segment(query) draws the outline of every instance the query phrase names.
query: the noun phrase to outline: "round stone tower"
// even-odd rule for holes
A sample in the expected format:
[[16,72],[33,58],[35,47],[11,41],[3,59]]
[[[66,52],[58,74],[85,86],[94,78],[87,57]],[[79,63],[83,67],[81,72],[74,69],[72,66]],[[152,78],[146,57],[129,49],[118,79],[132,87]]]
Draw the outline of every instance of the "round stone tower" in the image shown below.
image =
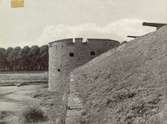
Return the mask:
[[61,89],[62,93],[67,87],[67,85],[70,79],[69,80],[69,76],[70,72],[79,66],[80,66],[86,63],[92,59],[107,51],[120,45],[121,44],[117,41],[106,39],[87,39],[79,38],[71,39],[73,38],[69,39],[65,39],[56,41],[49,43],[49,90],[54,91],[60,91]]

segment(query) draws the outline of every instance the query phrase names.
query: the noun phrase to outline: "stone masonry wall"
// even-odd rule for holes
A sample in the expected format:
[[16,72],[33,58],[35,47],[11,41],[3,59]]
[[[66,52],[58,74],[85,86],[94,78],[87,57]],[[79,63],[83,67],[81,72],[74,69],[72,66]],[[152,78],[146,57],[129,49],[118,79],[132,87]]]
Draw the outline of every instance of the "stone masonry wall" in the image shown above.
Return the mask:
[[49,52],[49,90],[58,90],[61,88],[62,92],[64,90],[66,83],[68,83],[70,79],[69,78],[69,73],[76,68],[86,63],[92,59],[109,50],[120,45],[120,43],[116,41],[112,40],[104,39],[88,39],[87,42],[83,42],[83,39],[81,38],[76,38],[74,43],[73,40],[74,39],[66,39],[57,41],[50,43]]

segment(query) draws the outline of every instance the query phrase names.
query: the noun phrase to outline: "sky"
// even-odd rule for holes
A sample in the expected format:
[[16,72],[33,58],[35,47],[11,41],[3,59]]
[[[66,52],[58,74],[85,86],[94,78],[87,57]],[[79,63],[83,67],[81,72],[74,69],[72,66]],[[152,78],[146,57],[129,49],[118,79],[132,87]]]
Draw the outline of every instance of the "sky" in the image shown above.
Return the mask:
[[155,28],[149,27],[143,27],[142,24],[143,21],[158,22],[167,23],[167,0],[25,0],[25,4],[23,8],[10,8],[10,0],[0,0],[0,47],[10,47],[30,45],[38,45],[40,46],[59,39],[66,38],[76,37],[93,38],[107,38],[121,41],[130,40],[125,36],[130,35],[135,35],[139,36],[155,30]]

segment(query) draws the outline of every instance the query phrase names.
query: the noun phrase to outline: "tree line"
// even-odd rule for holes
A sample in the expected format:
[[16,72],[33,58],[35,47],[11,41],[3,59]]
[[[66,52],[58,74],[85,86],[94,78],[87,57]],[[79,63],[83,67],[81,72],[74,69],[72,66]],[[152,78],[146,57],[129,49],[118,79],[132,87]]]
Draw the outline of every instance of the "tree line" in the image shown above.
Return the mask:
[[20,47],[10,47],[6,49],[2,48],[0,48],[0,71],[41,71],[48,70],[48,45],[44,45],[40,47],[36,45],[30,47],[28,46],[26,46],[22,48]]

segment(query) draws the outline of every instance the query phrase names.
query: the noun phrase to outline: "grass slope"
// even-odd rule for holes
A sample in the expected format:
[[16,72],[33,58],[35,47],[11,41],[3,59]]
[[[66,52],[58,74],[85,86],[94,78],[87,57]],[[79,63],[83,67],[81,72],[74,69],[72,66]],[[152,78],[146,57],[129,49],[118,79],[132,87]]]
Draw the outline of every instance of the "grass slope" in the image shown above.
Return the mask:
[[75,83],[80,96],[82,98],[85,110],[85,111],[81,119],[84,124],[166,124],[167,120],[167,107],[166,103],[167,85],[167,27],[164,27],[159,30],[136,39],[104,54],[85,65],[81,67],[73,72],[74,78]]

